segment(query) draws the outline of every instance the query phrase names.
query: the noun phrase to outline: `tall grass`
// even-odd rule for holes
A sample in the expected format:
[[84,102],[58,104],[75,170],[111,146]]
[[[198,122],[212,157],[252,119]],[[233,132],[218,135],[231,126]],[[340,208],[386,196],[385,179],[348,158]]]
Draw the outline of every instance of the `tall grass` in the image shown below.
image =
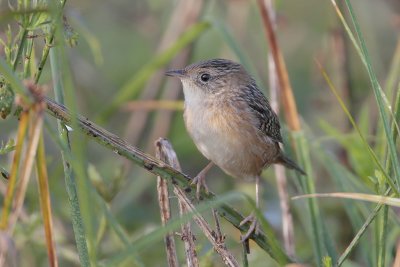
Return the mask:
[[[13,102],[15,114],[0,110],[7,118],[6,126],[0,125],[1,144],[15,138],[15,145],[0,145],[0,171],[9,179],[1,181],[2,209],[0,222],[1,236],[18,245],[0,252],[9,261],[16,261],[21,265],[42,266],[46,261],[51,266],[150,266],[163,264],[166,259],[162,243],[164,234],[178,231],[181,224],[196,219],[215,227],[209,210],[214,207],[225,220],[221,223],[224,248],[246,266],[284,265],[295,261],[320,266],[352,266],[355,262],[361,266],[387,266],[393,263],[399,228],[399,218],[389,205],[397,205],[400,191],[400,170],[398,141],[400,110],[399,76],[400,64],[400,44],[395,52],[387,76],[382,78],[375,72],[365,36],[371,30],[358,19],[360,11],[353,8],[351,1],[345,0],[342,11],[333,0],[331,9],[345,31],[357,66],[364,69],[369,86],[365,93],[373,96],[356,117],[336,83],[327,61],[316,59],[319,80],[325,80],[324,94],[330,96],[336,113],[342,114],[352,125],[351,133],[343,133],[324,117],[318,128],[306,118],[300,119],[295,103],[303,110],[302,103],[289,94],[299,95],[302,89],[294,82],[297,74],[291,71],[290,60],[286,60],[286,44],[279,39],[285,32],[284,28],[266,33],[276,35],[269,39],[256,39],[264,51],[270,50],[274,54],[283,93],[284,128],[288,130],[288,150],[306,170],[307,177],[293,177],[294,185],[287,190],[293,195],[319,193],[341,193],[329,200],[318,198],[291,201],[296,235],[296,259],[290,258],[283,249],[278,227],[272,227],[269,218],[274,206],[265,200],[268,210],[256,210],[263,232],[252,236],[254,242],[250,242],[251,257],[248,257],[239,241],[239,233],[245,231],[247,226],[239,226],[243,214],[247,213],[246,207],[255,208],[251,197],[235,192],[224,194],[229,189],[217,184],[225,179],[221,173],[211,173],[208,180],[214,182],[219,194],[208,196],[203,192],[204,201],[197,203],[186,176],[94,124],[93,118],[85,119],[79,113],[100,114],[97,121],[117,135],[123,130],[124,121],[116,116],[121,106],[138,97],[154,73],[165,66],[189,45],[193,46],[193,61],[199,57],[199,51],[212,50],[215,57],[232,57],[240,61],[262,85],[265,80],[259,66],[267,66],[267,58],[252,59],[254,52],[247,49],[253,45],[242,41],[223,16],[214,15],[233,12],[234,3],[206,0],[208,14],[184,31],[170,47],[159,53],[152,52],[123,81],[118,80],[115,91],[94,111],[81,98],[88,91],[80,80],[87,77],[73,70],[86,62],[76,60],[80,39],[86,39],[88,52],[96,57],[95,63],[106,62],[110,77],[114,69],[125,68],[125,64],[109,66],[107,51],[100,57],[98,44],[105,41],[97,39],[96,33],[70,10],[73,2],[18,1],[13,7],[1,12],[0,24],[4,30],[1,43],[4,52],[0,60],[0,107],[9,107]],[[141,194],[133,199],[127,183],[144,184],[144,176],[135,172],[128,177],[131,182],[123,182],[119,170],[122,155],[140,167],[183,189],[197,209],[180,216],[176,199],[170,198],[173,219],[162,228],[157,217],[155,179],[150,181]],[[184,133],[181,115],[171,125],[170,137],[186,173],[189,168],[200,170],[201,161]],[[195,242],[200,264],[221,265],[223,261],[214,253],[215,243],[207,241],[217,236],[195,228]],[[248,24],[261,32],[268,27],[265,17],[269,13],[258,13],[264,2],[242,4],[248,9]],[[157,5],[174,9],[173,3],[163,4],[153,0],[147,9],[167,15],[152,18],[159,23],[174,19],[167,16],[171,10],[158,10]],[[332,141],[348,153],[348,165],[342,163],[339,155],[331,150]],[[138,46],[129,51],[118,51],[140,58],[143,51],[153,51],[153,47]],[[184,245],[175,237],[178,262],[185,262]],[[47,100],[49,108],[45,118],[40,104]],[[136,44],[146,36],[144,32],[135,32]],[[151,112],[144,130],[153,128]],[[66,108],[43,98],[44,93]],[[78,25],[80,37],[72,30],[73,24]],[[341,216],[349,225],[331,218]],[[43,233],[46,237],[46,243],[36,238]],[[13,250],[22,257],[11,259]],[[36,173],[37,184],[28,178]],[[247,30],[244,34],[248,39],[253,31]],[[335,206],[335,211],[329,210],[328,202]],[[78,37],[78,48],[69,46],[74,43]],[[91,88],[100,97],[106,95]],[[140,10],[140,3],[130,3]],[[376,114],[378,120],[373,120],[370,114]],[[320,128],[325,133],[317,138]],[[95,81],[86,82],[95,88]],[[216,46],[226,48],[220,53]],[[139,145],[148,141],[144,136]],[[361,200],[375,201],[371,205]],[[32,167],[35,159],[37,172]],[[43,84],[54,89],[48,91]],[[180,104],[175,112],[180,114]],[[15,94],[15,101],[9,100]]]

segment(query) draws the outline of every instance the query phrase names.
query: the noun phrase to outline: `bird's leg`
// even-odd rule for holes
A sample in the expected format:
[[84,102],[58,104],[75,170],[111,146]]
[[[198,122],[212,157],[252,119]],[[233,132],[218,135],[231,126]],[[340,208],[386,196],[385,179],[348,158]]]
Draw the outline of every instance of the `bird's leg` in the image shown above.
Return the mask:
[[[241,242],[247,242],[249,238],[253,233],[257,234],[259,230],[259,225],[256,218],[254,214],[254,212],[253,211],[250,215],[245,218],[240,222],[239,226],[241,226],[249,222],[251,223],[249,228],[245,235],[241,237]],[[256,177],[256,208],[259,209],[259,193],[260,181],[260,177],[258,174]]]
[[196,184],[196,196],[198,200],[200,197],[200,193],[201,187],[205,187],[204,188],[207,194],[209,192],[208,187],[205,180],[205,176],[209,170],[214,166],[213,162],[209,162],[207,166],[202,170],[200,172],[193,180],[191,183],[192,184]]

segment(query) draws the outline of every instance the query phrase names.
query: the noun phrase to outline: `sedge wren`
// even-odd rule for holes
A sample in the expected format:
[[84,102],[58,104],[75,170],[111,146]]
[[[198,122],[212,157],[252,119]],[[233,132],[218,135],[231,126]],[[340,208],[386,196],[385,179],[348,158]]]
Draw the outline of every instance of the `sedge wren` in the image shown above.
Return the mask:
[[[259,178],[262,170],[273,164],[280,164],[304,174],[303,170],[295,163],[284,155],[279,145],[282,141],[278,116],[272,109],[267,99],[256,85],[255,81],[240,64],[224,59],[213,59],[189,65],[183,69],[167,71],[165,75],[177,77],[182,81],[184,96],[184,119],[187,130],[199,150],[210,162],[196,177],[192,182],[197,184],[197,197],[202,186],[208,191],[205,181],[205,173],[215,164],[230,176],[241,178],[252,178],[256,180],[256,205],[259,206]],[[254,217],[250,215],[242,223],[251,223],[248,233],[241,240],[246,240],[258,227]]]

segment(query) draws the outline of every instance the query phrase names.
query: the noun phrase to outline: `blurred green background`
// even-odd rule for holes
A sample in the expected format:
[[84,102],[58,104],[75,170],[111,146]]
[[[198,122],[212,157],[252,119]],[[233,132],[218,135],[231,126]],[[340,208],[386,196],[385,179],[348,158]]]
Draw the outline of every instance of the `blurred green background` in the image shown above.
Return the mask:
[[[269,95],[268,62],[268,47],[256,1],[233,0],[217,1],[194,1],[192,6],[178,11],[182,2],[168,0],[108,1],[66,1],[65,13],[67,32],[77,44],[67,48],[68,63],[72,73],[79,113],[148,153],[154,154],[153,142],[159,137],[167,137],[175,148],[184,173],[194,177],[208,162],[197,150],[184,128],[181,108],[176,110],[139,106],[149,99],[182,100],[181,85],[176,81],[165,82],[164,72],[169,66],[161,66],[121,104],[105,116],[105,112],[121,89],[131,86],[130,80],[163,51],[174,43],[177,37],[197,21],[211,21],[211,27],[206,30],[182,53],[175,56],[174,69],[199,60],[213,58],[227,58],[244,63],[267,95]],[[285,59],[305,134],[310,143],[317,192],[330,192],[343,191],[332,178],[323,161],[329,159],[355,177],[373,175],[373,170],[362,150],[357,150],[358,140],[346,116],[327,86],[315,62],[321,62],[355,118],[361,125],[370,142],[374,145],[379,119],[368,76],[335,13],[330,1],[309,0],[305,1],[276,1],[276,17],[278,41]],[[89,177],[109,188],[115,185],[115,196],[110,203],[110,210],[131,240],[158,227],[160,223],[155,177],[128,163],[124,159],[95,143],[85,140]],[[385,86],[397,45],[400,25],[400,1],[352,1],[368,47],[375,72],[382,86]],[[75,249],[60,152],[47,133],[45,135],[57,247],[61,266],[79,266]],[[14,235],[21,266],[44,266],[48,264],[40,214],[36,181],[32,178],[25,202],[25,214]],[[355,234],[343,206],[354,203],[335,199],[319,200],[324,220],[338,252],[342,252]],[[274,227],[277,236],[281,236],[281,222],[279,202],[274,172],[272,168],[265,171],[263,176],[262,203],[263,212]],[[312,248],[307,237],[307,220],[301,216],[306,203],[302,200],[290,201],[293,206],[297,258],[305,262],[312,262]],[[207,177],[209,188],[219,196],[234,190],[254,196],[254,184],[231,179],[217,168],[213,168]],[[140,252],[138,257],[144,266],[166,266],[163,241],[159,240],[150,248]],[[108,228],[99,244],[99,259],[106,258],[119,251],[123,245]],[[196,229],[202,266],[221,266],[221,261]],[[15,136],[18,122],[13,115],[0,122],[0,138],[3,142]],[[252,244],[251,266],[275,266],[267,254]],[[241,252],[241,246],[238,242],[239,232],[223,221],[228,245],[238,256]],[[346,266],[373,266],[360,250],[355,250]],[[46,64],[40,83],[52,87],[50,67]],[[7,24],[17,29],[15,21],[0,20],[0,38],[4,39]],[[299,194],[292,173],[288,173],[290,197]],[[250,206],[238,201],[233,204],[245,215],[251,211]],[[0,155],[0,166],[7,168],[11,161],[11,154]],[[8,1],[0,1],[0,15],[8,10]],[[39,35],[35,52],[40,54],[43,44]],[[4,194],[7,182],[1,179],[0,188]],[[183,245],[178,241],[181,259],[183,255]],[[371,211],[375,204],[363,204]],[[51,125],[56,129],[55,120],[50,118]],[[99,204],[94,202],[93,209],[99,209]],[[368,242],[371,233],[361,241]],[[99,212],[98,225],[103,215]],[[72,138],[85,138],[78,134]],[[388,249],[388,254],[393,255],[394,251]],[[282,124],[286,125],[281,113]]]

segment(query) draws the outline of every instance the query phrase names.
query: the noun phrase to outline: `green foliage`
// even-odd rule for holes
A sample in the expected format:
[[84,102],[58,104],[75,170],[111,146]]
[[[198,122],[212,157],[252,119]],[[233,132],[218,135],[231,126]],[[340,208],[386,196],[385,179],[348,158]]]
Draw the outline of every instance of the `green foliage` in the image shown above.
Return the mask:
[[13,139],[9,139],[5,145],[3,142],[4,141],[1,141],[0,150],[0,155],[6,154],[14,150],[15,148],[15,143]]
[[4,119],[11,113],[14,100],[14,93],[11,88],[9,84],[4,81],[4,79],[0,81],[0,116]]
[[[395,13],[382,2],[356,4],[348,0],[339,6],[312,0],[305,5],[293,2],[278,1],[278,36],[306,131],[288,134],[295,149],[291,154],[296,155],[309,176],[290,179],[289,195],[342,192],[346,196],[362,193],[360,199],[373,199],[373,204],[353,199],[312,199],[291,201],[295,227],[296,259],[318,266],[387,266],[392,264],[397,237],[400,231],[398,219],[391,209],[380,202],[398,203],[400,188],[400,169],[398,140],[400,111],[400,44],[394,53],[395,34],[385,19]],[[181,66],[205,56],[233,58],[242,63],[255,77],[260,84],[266,84],[267,64],[265,39],[255,3],[239,1],[207,1],[197,22],[189,25],[167,50],[156,53],[157,47],[172,21],[187,18],[188,14],[182,14],[182,18],[172,17],[171,12],[180,1],[123,1],[119,3],[86,1],[80,2],[40,1],[12,1],[8,10],[1,11],[0,22],[1,29],[0,88],[0,116],[9,120],[0,121],[0,174],[5,178],[10,176],[17,116],[10,116],[16,96],[28,106],[35,101],[24,85],[23,79],[30,79],[39,84],[53,85],[56,100],[69,108],[72,114],[84,113],[91,121],[98,113],[101,125],[117,135],[143,129],[127,128],[127,111],[121,111],[122,105],[147,93],[145,88],[155,73],[166,66],[184,51],[188,53],[188,62],[178,61]],[[82,137],[76,119],[72,119],[69,127],[59,121],[58,129],[49,115],[45,122],[45,144],[49,149],[46,157],[48,170],[59,266],[156,266],[166,264],[162,238],[165,233],[179,230],[180,224],[191,220],[192,214],[179,217],[176,198],[171,197],[173,220],[165,227],[160,227],[154,179],[134,169],[121,167],[123,159],[112,149],[105,149],[88,141],[96,137]],[[239,224],[239,213],[222,203],[227,203],[246,215],[255,205],[250,198],[237,193],[222,194],[228,191],[242,191],[252,187],[230,179],[219,172],[211,172],[208,179],[210,186],[221,197],[197,204],[198,211],[209,221],[209,208],[217,208],[228,220],[221,222],[227,246],[246,266],[283,265],[293,260],[286,254],[280,233],[279,206],[272,172],[266,172],[268,185],[264,186],[262,210],[256,211],[266,238],[250,244],[251,255],[242,255],[243,249],[238,240],[239,231],[230,226]],[[37,238],[44,231],[36,183],[29,183],[24,206],[25,218],[17,222],[11,238],[16,243],[21,265],[42,266],[47,260],[46,245]],[[159,132],[173,140],[184,171],[192,176],[200,170],[204,161],[182,127],[180,110],[171,125],[161,125],[169,130]],[[222,263],[199,229],[194,228],[200,261],[205,264],[218,266]],[[157,129],[153,115],[149,117],[139,142],[131,145],[140,147],[149,141],[150,132]],[[349,54],[340,54],[336,40],[336,32],[345,31],[342,41]],[[184,246],[177,238],[178,256],[181,263],[185,262]],[[320,73],[311,62],[314,56],[320,64]],[[336,62],[347,58],[348,68]],[[164,92],[163,86],[156,95],[157,101]],[[357,90],[361,96],[358,100],[351,95]],[[349,88],[345,91],[343,80],[348,80]],[[52,90],[47,90],[48,97],[53,98]],[[0,179],[5,188],[9,181]],[[323,78],[333,94],[324,86]],[[112,42],[104,39],[113,36]],[[72,230],[75,238],[68,236]],[[334,11],[338,17],[335,23]],[[372,16],[367,9],[375,12]]]

